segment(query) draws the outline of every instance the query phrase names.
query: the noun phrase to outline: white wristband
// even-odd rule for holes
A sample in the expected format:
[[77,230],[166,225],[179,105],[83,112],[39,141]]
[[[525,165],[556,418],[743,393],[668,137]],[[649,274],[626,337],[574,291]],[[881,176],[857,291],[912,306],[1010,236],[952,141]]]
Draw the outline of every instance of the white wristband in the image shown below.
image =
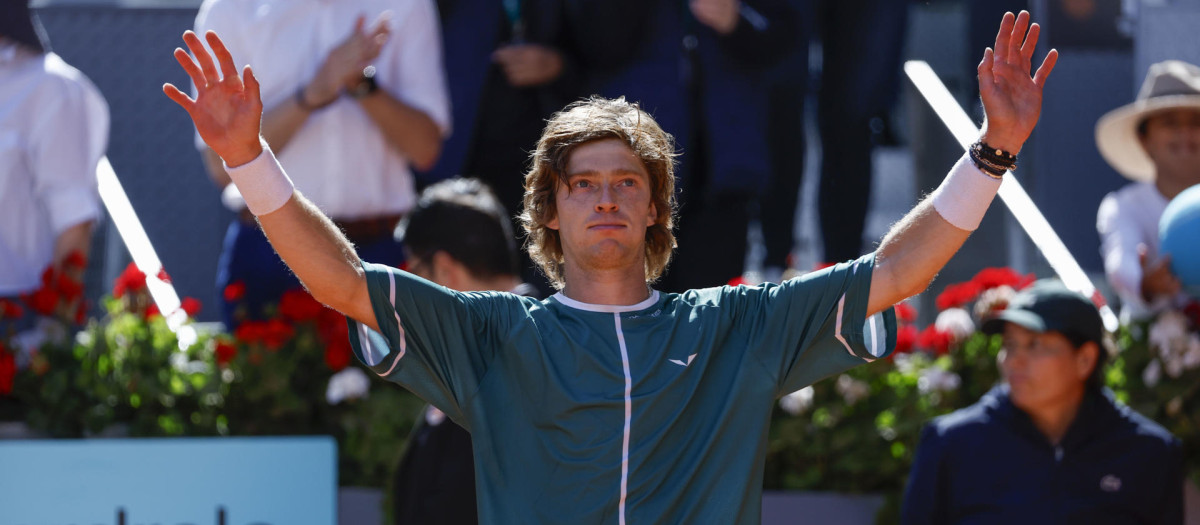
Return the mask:
[[1001,184],[1001,180],[989,176],[976,167],[965,153],[954,166],[938,188],[933,192],[932,203],[936,211],[948,222],[961,230],[972,231],[978,228],[991,202],[997,193]]
[[236,186],[250,212],[256,216],[264,215],[277,210],[287,203],[294,191],[293,183],[283,170],[270,149],[264,147],[263,152],[251,162],[235,167],[225,165],[225,169]]

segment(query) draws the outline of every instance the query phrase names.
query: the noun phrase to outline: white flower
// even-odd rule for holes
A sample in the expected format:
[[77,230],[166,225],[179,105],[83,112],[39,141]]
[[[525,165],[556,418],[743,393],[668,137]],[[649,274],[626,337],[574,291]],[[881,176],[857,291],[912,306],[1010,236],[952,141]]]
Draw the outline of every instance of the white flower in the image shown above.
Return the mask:
[[790,415],[797,416],[808,410],[813,405],[814,390],[812,386],[808,386],[797,391],[782,397],[779,402],[781,408]]
[[982,292],[975,302],[974,311],[975,317],[982,320],[986,320],[996,312],[1005,309],[1013,296],[1016,294],[1016,290],[1010,286],[1006,285],[1002,285]]
[[1158,316],[1150,328],[1148,339],[1152,347],[1156,347],[1164,357],[1186,345],[1188,319],[1183,313],[1173,310],[1167,310]]
[[1164,360],[1165,373],[1172,378],[1178,378],[1184,372],[1184,364],[1182,355],[1175,354],[1170,356]]
[[1142,376],[1143,383],[1148,387],[1152,388],[1157,385],[1161,377],[1162,371],[1162,367],[1160,361],[1157,359],[1152,359],[1143,371]]
[[349,367],[331,377],[327,386],[326,399],[329,404],[335,405],[347,400],[367,397],[370,384],[369,377],[358,367]]
[[921,375],[918,379],[918,388],[921,393],[926,394],[936,391],[950,391],[958,389],[961,383],[961,379],[957,374],[948,371],[936,366],[931,366],[921,371]]
[[1183,355],[1183,365],[1186,370],[1191,370],[1200,366],[1200,334],[1194,333],[1188,338],[1186,350]]
[[853,378],[848,375],[843,374],[838,377],[835,387],[837,391],[843,398],[847,405],[854,405],[860,400],[868,396],[870,392],[870,387],[868,383]]
[[970,313],[961,308],[948,308],[940,313],[935,322],[935,327],[938,331],[949,333],[952,337],[954,341],[960,341],[968,337],[975,332],[975,326]]
[[923,364],[916,353],[908,353],[906,354],[898,354],[894,355],[894,363],[898,370],[904,375],[909,376],[918,371]]

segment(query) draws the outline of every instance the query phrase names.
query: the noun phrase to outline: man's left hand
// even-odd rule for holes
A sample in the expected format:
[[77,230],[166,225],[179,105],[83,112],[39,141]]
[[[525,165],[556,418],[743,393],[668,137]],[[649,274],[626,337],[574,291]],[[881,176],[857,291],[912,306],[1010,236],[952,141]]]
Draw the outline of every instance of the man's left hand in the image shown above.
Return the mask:
[[1031,133],[1039,118],[1044,84],[1057,62],[1058,52],[1052,49],[1031,78],[1030,73],[1032,60],[1040,30],[1039,24],[1029,24],[1030,14],[1026,11],[1022,11],[1017,17],[1010,13],[1005,14],[993,48],[987,49],[978,69],[979,89],[986,116],[982,140],[992,147],[1016,154]]
[[493,60],[501,66],[509,83],[516,87],[530,87],[544,84],[554,81],[563,71],[563,58],[558,51],[550,47],[534,44],[515,44],[502,47],[493,52]]
[[736,28],[739,18],[740,0],[690,0],[689,6],[692,13],[698,21],[711,28],[721,35],[727,35],[733,32]]

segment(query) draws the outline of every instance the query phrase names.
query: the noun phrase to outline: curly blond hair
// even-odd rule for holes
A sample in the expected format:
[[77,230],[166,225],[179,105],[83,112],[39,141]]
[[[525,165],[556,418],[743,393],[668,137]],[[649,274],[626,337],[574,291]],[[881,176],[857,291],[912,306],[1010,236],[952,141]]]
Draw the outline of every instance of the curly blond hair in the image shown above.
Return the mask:
[[531,159],[531,166],[525,176],[523,210],[519,218],[527,235],[525,246],[530,256],[557,289],[564,287],[564,257],[559,232],[546,226],[557,214],[555,196],[559,183],[566,184],[566,167],[571,153],[580,145],[597,140],[618,139],[628,145],[645,166],[649,174],[652,203],[659,212],[656,222],[647,229],[645,236],[645,268],[647,282],[653,282],[662,275],[676,246],[673,230],[677,211],[674,176],[676,151],[673,137],[664,131],[653,118],[636,104],[627,102],[623,97],[614,100],[593,96],[569,105],[549,119]]

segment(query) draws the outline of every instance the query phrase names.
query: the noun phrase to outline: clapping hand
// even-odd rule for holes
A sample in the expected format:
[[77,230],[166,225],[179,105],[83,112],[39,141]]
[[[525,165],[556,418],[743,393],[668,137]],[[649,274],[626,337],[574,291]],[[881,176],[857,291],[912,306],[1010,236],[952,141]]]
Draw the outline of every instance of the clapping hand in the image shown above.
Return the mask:
[[304,88],[304,99],[309,106],[322,106],[338,98],[343,90],[353,88],[362,78],[362,70],[376,59],[390,37],[390,12],[385,10],[367,30],[365,16],[358,16],[350,35],[328,53],[314,77]]
[[1042,64],[1031,77],[1032,60],[1040,30],[1039,24],[1029,24],[1030,15],[1026,10],[1017,16],[1007,12],[1004,16],[995,43],[995,47],[987,49],[978,68],[979,89],[986,116],[982,140],[990,146],[1016,154],[1032,132],[1040,116],[1043,88],[1058,59],[1057,50],[1050,50]]
[[728,35],[735,30],[739,19],[740,0],[689,0],[689,8],[695,18],[704,25],[708,26],[721,35]]
[[[263,147],[259,137],[263,109],[258,82],[248,64],[243,70],[244,79],[239,76],[231,55],[215,32],[208,31],[205,37],[213,51],[211,55],[194,32],[188,30],[182,37],[195,59],[182,49],[176,48],[173,54],[196,86],[197,94],[194,100],[172,84],[164,84],[163,92],[187,111],[202,139],[230,166],[238,166],[254,159],[262,152]],[[214,54],[220,67],[220,73],[213,61]]]

